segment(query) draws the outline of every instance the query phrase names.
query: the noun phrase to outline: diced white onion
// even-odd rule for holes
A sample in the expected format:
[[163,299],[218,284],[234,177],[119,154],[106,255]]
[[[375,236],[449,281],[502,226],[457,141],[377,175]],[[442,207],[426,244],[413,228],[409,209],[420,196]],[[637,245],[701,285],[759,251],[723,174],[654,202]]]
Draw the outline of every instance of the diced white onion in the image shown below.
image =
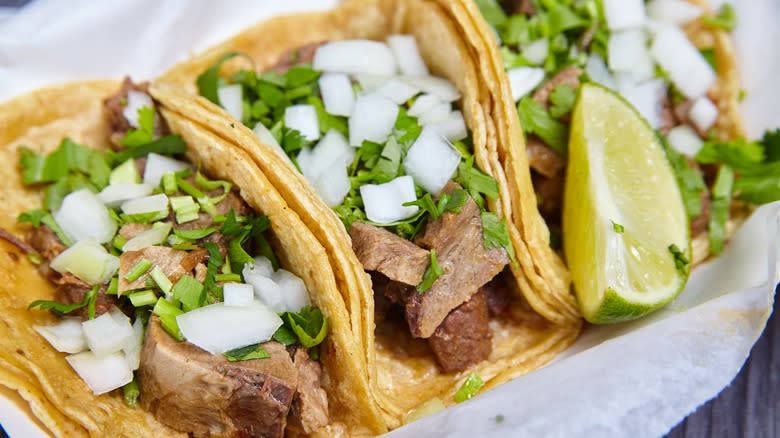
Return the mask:
[[414,182],[411,176],[407,175],[398,177],[387,183],[377,185],[371,184],[367,184],[360,187],[360,191],[364,204],[366,215],[369,220],[379,224],[388,224],[405,219],[416,214],[418,210],[418,206],[403,206],[404,203],[416,201],[416,196]]
[[279,312],[287,311],[292,312],[298,312],[305,306],[311,305],[311,302],[305,284],[301,278],[290,272],[283,269],[274,272],[273,279],[280,288],[282,292],[283,309],[274,309],[274,311]]
[[109,242],[113,237],[117,229],[117,225],[106,207],[95,194],[88,189],[82,189],[64,196],[60,209],[53,215],[56,222],[67,236],[74,241],[90,238],[94,238],[100,243]]
[[244,276],[249,275],[256,275],[263,276],[269,278],[273,275],[274,270],[271,260],[263,256],[259,256],[254,258],[254,264],[246,264],[242,273]]
[[608,27],[612,31],[643,27],[646,17],[645,5],[643,0],[603,0],[602,4]]
[[292,162],[276,139],[270,131],[264,126],[262,122],[258,122],[253,129],[253,132],[257,135],[260,142],[267,145],[271,147],[286,161],[292,165]]
[[535,65],[540,65],[544,63],[547,57],[549,50],[549,40],[546,38],[540,38],[524,46],[521,53],[523,57]]
[[450,113],[446,120],[430,125],[434,129],[450,141],[456,141],[468,137],[468,131],[462,114],[460,110],[457,110]]
[[409,75],[428,75],[429,71],[420,53],[414,36],[408,35],[392,35],[387,38],[387,42],[395,57],[398,65],[402,74]]
[[136,319],[132,325],[133,332],[133,336],[123,350],[125,356],[125,360],[129,368],[134,371],[140,367],[140,356],[144,338],[144,330],[143,321],[139,318]]
[[330,42],[318,47],[313,59],[313,68],[319,70],[327,72],[337,72],[353,74],[395,75],[396,71],[396,60],[388,45],[382,42],[367,40],[344,40]]
[[221,106],[235,119],[241,121],[243,117],[243,111],[242,88],[241,84],[228,85],[220,86],[217,91],[219,101]]
[[381,86],[377,91],[377,93],[400,105],[406,102],[413,97],[417,95],[420,91],[419,89],[404,82],[396,78],[393,78]]
[[307,140],[313,141],[319,139],[320,135],[319,122],[317,116],[316,110],[313,105],[294,105],[286,108],[284,118],[286,127],[299,131]]
[[689,157],[695,157],[698,152],[700,151],[704,144],[702,140],[695,131],[695,130],[688,126],[682,125],[674,128],[667,134],[667,140],[672,147],[679,152]]
[[91,352],[84,352],[73,355],[67,356],[66,359],[71,366],[90,388],[94,394],[99,395],[121,387],[133,380],[133,374],[131,370],[128,366],[122,353],[114,353],[110,355],[99,357]]
[[119,258],[108,253],[96,240],[88,238],[80,241],[61,253],[51,261],[50,267],[60,273],[69,272],[87,283],[92,285],[105,283],[109,281],[119,268]]
[[544,69],[532,67],[516,67],[507,71],[512,95],[514,101],[518,101],[533,90],[544,81],[545,75]]
[[695,99],[704,95],[715,82],[716,78],[715,73],[710,65],[699,51],[688,39],[683,31],[676,27],[666,25],[656,34],[651,47],[651,52],[657,63],[661,66],[678,89],[689,99]]
[[586,64],[586,72],[591,80],[604,86],[616,90],[617,86],[614,79],[609,71],[603,58],[596,54],[593,54],[588,57]]
[[440,123],[446,121],[448,117],[451,112],[451,104],[448,102],[444,102],[432,108],[428,111],[422,114],[418,117],[418,121],[421,126],[425,126],[433,124]]
[[408,115],[415,117],[419,117],[423,114],[429,111],[435,107],[440,105],[444,103],[438,96],[431,94],[425,94],[418,97],[408,111]]
[[657,129],[661,127],[662,122],[663,100],[667,92],[667,88],[665,82],[661,79],[656,79],[637,85],[619,85],[619,92],[627,99],[648,122],[653,129]]
[[426,127],[409,150],[404,160],[403,165],[407,174],[413,177],[415,182],[433,195],[437,195],[453,175],[460,161],[461,156],[446,139],[433,129]]
[[399,109],[397,105],[385,97],[376,94],[360,95],[357,100],[353,114],[349,119],[349,127],[350,145],[357,147],[361,146],[363,141],[367,140],[379,143],[384,143],[392,131],[396,120]]
[[123,115],[130,125],[134,128],[139,128],[139,119],[138,110],[145,107],[152,109],[154,108],[154,104],[152,98],[146,93],[134,90],[129,90],[127,98],[127,104],[123,111]]
[[136,251],[151,246],[158,245],[165,241],[172,228],[172,225],[167,223],[159,223],[161,224],[154,227],[139,234],[126,242],[122,248],[123,252],[132,251]]
[[706,132],[714,125],[719,115],[719,111],[716,105],[707,97],[701,97],[695,101],[690,110],[689,117],[691,121],[701,132]]
[[139,184],[129,183],[121,183],[119,184],[112,184],[104,188],[97,196],[99,200],[109,207],[114,207],[118,206],[123,202],[128,200],[146,196],[152,193],[154,189],[151,185],[143,183]]
[[275,311],[284,307],[283,292],[280,286],[272,279],[273,273],[266,274],[260,270],[252,269],[247,265],[242,272],[246,283],[252,286],[255,297],[268,307]]
[[444,101],[451,102],[460,98],[460,93],[453,83],[446,79],[434,76],[401,76],[401,80],[417,88],[426,93],[435,95]]
[[352,77],[357,81],[360,86],[363,93],[366,94],[375,91],[388,81],[394,77],[392,76],[381,75],[363,74],[357,74]]
[[311,182],[315,190],[325,203],[330,207],[335,207],[343,203],[344,199],[349,192],[351,187],[348,172],[346,167],[338,165],[338,163],[334,162]]
[[233,349],[268,341],[278,328],[282,325],[282,321],[278,315],[259,301],[255,300],[251,305],[243,307],[234,307],[226,306],[222,303],[217,303],[190,311],[176,317],[179,328],[187,341],[213,354],[220,354]]
[[642,30],[634,29],[622,31],[611,32],[608,44],[608,62],[611,70],[617,72],[632,72],[647,52],[647,40]]
[[319,79],[319,85],[322,98],[326,112],[330,114],[348,117],[351,115],[354,107],[355,98],[351,82],[346,74],[340,73],[325,73]]
[[223,286],[224,306],[245,307],[251,305],[254,300],[254,293],[252,285],[240,283],[225,283]]
[[33,328],[42,336],[59,352],[72,353],[78,353],[87,350],[87,344],[83,334],[81,320],[78,318],[65,318],[56,325],[46,326],[34,325]]
[[355,149],[349,145],[343,135],[337,131],[331,129],[313,149],[304,148],[298,155],[298,162],[302,172],[329,207],[340,205],[350,188],[347,170],[348,165],[352,162],[355,154]]
[[84,321],[82,324],[84,336],[91,351],[97,356],[103,356],[117,352],[132,344],[134,334],[132,326],[129,319],[117,309],[115,307],[109,312],[107,312],[91,320]]
[[190,168],[189,164],[178,160],[155,153],[148,154],[144,172],[143,182],[157,188],[163,175],[168,172],[178,172],[182,170]]
[[169,202],[168,197],[164,194],[153,195],[129,200],[121,204],[121,209],[123,213],[131,215],[149,213],[163,211],[167,211]]
[[649,16],[658,21],[672,24],[680,26],[688,23],[700,17],[703,13],[703,9],[699,6],[684,0],[651,0],[647,6],[647,11]]

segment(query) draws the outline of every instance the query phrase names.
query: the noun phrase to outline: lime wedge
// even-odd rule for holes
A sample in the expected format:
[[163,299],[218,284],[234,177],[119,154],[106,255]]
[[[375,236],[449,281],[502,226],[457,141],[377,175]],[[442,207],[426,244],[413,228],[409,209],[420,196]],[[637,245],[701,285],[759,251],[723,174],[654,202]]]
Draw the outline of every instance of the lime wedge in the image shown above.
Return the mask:
[[638,318],[667,304],[684,288],[688,276],[690,255],[689,223],[675,174],[655,133],[631,105],[612,91],[594,84],[585,84],[580,88],[573,114],[569,144],[569,156],[563,213],[564,251],[571,273],[580,309],[585,318],[592,323],[612,323]]

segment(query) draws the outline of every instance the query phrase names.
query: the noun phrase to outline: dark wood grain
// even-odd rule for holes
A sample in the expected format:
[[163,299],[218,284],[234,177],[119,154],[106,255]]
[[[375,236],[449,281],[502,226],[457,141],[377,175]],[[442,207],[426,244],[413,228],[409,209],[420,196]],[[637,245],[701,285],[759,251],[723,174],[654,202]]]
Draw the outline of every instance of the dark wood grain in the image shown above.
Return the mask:
[[670,432],[668,438],[730,437],[771,438],[780,437],[780,316],[780,304],[775,300],[773,313],[762,335],[751,351],[750,357],[734,381],[715,398],[699,408]]

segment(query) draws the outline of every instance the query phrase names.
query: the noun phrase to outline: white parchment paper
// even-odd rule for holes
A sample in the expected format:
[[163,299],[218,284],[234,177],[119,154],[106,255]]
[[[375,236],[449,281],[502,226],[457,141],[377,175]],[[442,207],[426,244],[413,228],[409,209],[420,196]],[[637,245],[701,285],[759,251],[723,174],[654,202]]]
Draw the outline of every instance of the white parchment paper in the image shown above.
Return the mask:
[[[778,277],[776,244],[780,203],[759,208],[740,230],[721,257],[695,271],[681,297],[665,309],[643,320],[615,326],[588,327],[576,344],[548,366],[445,411],[390,433],[394,436],[620,436],[649,437],[662,435],[698,406],[714,396],[734,378],[762,330],[769,315]],[[179,61],[220,41],[257,21],[278,14],[332,7],[337,0],[241,0],[217,1],[151,0],[75,1],[37,0],[25,9],[0,21],[0,101],[45,85],[73,80],[131,75],[135,79],[150,79]],[[775,0],[736,0],[740,23],[734,35],[744,87],[748,94],[742,106],[750,137],[759,138],[765,129],[780,127],[780,86],[775,78],[780,68],[780,58],[775,55],[780,39],[780,3]],[[43,436],[41,430],[18,408],[0,395],[0,420],[10,436]]]

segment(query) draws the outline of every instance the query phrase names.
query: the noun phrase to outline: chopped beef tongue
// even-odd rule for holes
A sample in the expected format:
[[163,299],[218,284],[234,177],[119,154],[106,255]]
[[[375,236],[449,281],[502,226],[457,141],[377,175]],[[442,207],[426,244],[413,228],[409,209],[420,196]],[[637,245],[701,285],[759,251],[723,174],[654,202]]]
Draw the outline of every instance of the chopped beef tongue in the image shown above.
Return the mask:
[[320,387],[321,367],[319,363],[311,359],[306,349],[298,348],[293,355],[293,361],[298,373],[298,387],[296,395],[293,401],[291,414],[289,420],[291,426],[302,429],[305,434],[309,434],[329,424],[327,393]]
[[[153,316],[149,322],[141,357],[138,382],[141,386],[141,400],[146,409],[162,422],[176,429],[188,431],[194,436],[283,437],[288,415],[301,379],[307,380],[304,384],[313,386],[320,379],[308,373],[317,371],[312,368],[306,371],[307,375],[299,378],[299,370],[284,346],[276,342],[263,343],[262,347],[270,354],[271,358],[230,362],[220,355],[213,355],[187,342],[177,342],[162,329],[157,317]],[[322,400],[307,399],[303,404],[312,403],[304,409],[314,409],[313,404]],[[314,388],[314,398],[321,396]]]
[[[70,273],[65,273],[59,278],[55,280],[57,287],[55,294],[57,301],[66,304],[73,304],[82,303],[86,294],[93,288]],[[112,306],[118,306],[118,299],[114,296],[106,295],[106,285],[104,285],[98,290],[95,303],[95,316],[101,315],[109,311]],[[88,307],[84,307],[73,312],[78,315],[84,320],[88,320],[89,314]]]
[[[439,218],[428,223],[423,234],[416,239],[416,243],[424,248],[436,249],[438,263],[445,272],[425,294],[412,294],[406,304],[407,321],[414,337],[429,338],[451,311],[471,298],[479,288],[498,274],[509,261],[506,251],[501,248],[485,249],[483,241],[480,209],[473,199],[469,198],[458,213],[446,212]],[[442,193],[450,193],[460,186],[450,181]]]
[[555,178],[561,171],[565,167],[566,163],[565,159],[559,154],[546,145],[544,142],[534,135],[529,135],[526,142],[526,150],[530,167],[540,174],[548,178]]
[[467,301],[451,311],[429,339],[429,343],[438,362],[444,372],[448,373],[461,371],[476,363],[485,359],[490,355],[492,348],[490,340],[491,336],[488,323],[489,315],[486,294],[481,291],[474,295]]
[[430,261],[429,252],[406,240],[384,229],[355,221],[351,226],[350,234],[353,250],[366,271],[378,271],[390,279],[409,285],[415,286],[421,282],[426,269]]
[[122,253],[120,260],[118,292],[122,292],[145,287],[149,272],[132,282],[125,279],[125,275],[142,259],[147,259],[164,273],[173,284],[186,274],[191,274],[195,267],[206,259],[207,251],[203,249],[187,252],[159,246],[150,246],[137,251],[130,251]]
[[52,229],[45,225],[41,225],[40,227],[34,228],[29,231],[27,236],[27,240],[32,247],[47,261],[51,261],[53,259],[66,249],[65,245],[61,242]]
[[480,288],[480,292],[484,292],[486,296],[488,309],[490,316],[497,316],[503,314],[509,306],[511,301],[512,293],[507,284],[505,277],[507,270],[506,270],[495,277],[489,282],[484,285]]

